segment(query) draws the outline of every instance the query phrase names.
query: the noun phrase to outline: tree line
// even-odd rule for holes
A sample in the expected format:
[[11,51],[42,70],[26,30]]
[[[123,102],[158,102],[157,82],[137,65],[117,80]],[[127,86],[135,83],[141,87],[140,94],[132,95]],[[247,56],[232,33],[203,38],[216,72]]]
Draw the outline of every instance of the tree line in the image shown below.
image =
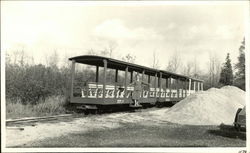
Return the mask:
[[6,71],[5,75],[6,79],[6,98],[11,100],[15,102],[20,102],[24,104],[30,103],[35,105],[39,100],[43,100],[47,97],[55,95],[66,95],[68,91],[68,85],[70,73],[70,69],[67,67],[63,67],[59,68],[55,65],[46,66],[41,64],[35,65],[30,64],[25,62],[23,59],[18,62],[10,62],[10,60],[6,60]]
[[209,55],[207,72],[203,72],[203,74],[199,68],[199,64],[195,57],[192,62],[183,63],[180,55],[177,50],[174,54],[173,54],[168,62],[166,69],[168,71],[176,73],[177,72],[183,74],[187,76],[204,80],[204,88],[205,90],[212,87],[220,87],[226,85],[233,85],[238,87],[243,90],[245,90],[245,39],[243,39],[239,48],[239,52],[238,59],[237,63],[233,66],[231,63],[230,55],[231,54],[227,53],[224,63],[221,63],[217,56],[211,53]]
[[[64,95],[66,98],[69,93],[70,69],[70,64],[66,62],[60,66],[58,64],[58,55],[56,51],[50,56],[46,58],[46,65],[33,63],[31,58],[27,56],[23,50],[18,52],[21,54],[9,55],[7,53],[6,58],[6,98],[16,102],[20,102],[24,104],[35,104],[42,101],[47,97],[57,95]],[[210,54],[209,61],[209,65],[206,73],[201,73],[198,63],[195,58],[192,62],[183,63],[177,51],[175,52],[166,65],[166,70],[171,72],[183,74],[192,77],[204,80],[204,90],[213,87],[219,87],[225,85],[234,85],[244,90],[245,90],[245,39],[240,46],[239,51],[238,61],[236,65],[232,66],[229,52],[226,56],[226,60],[222,65],[215,55]],[[94,81],[95,75],[95,70],[87,66],[77,68],[76,75],[76,80],[80,82],[86,81]],[[88,54],[112,57],[115,50],[116,45],[110,45],[102,51],[97,52],[92,49],[88,50]],[[136,57],[130,54],[128,54],[121,58],[121,60],[132,63],[136,63]],[[156,69],[159,65],[159,61],[156,53],[154,50],[152,62],[152,67]],[[109,70],[107,73],[107,78],[111,83],[114,78],[113,71]],[[29,58],[31,62],[27,62]]]

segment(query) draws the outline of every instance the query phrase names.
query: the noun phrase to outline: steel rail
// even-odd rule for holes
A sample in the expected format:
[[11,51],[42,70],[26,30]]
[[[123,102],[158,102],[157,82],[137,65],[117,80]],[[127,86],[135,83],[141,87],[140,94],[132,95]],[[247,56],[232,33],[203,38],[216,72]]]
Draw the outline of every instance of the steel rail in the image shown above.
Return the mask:
[[60,115],[49,116],[37,117],[24,118],[18,119],[10,119],[6,120],[6,124],[12,123],[16,123],[29,122],[36,122],[46,120],[55,120],[62,117],[69,117],[73,115],[74,114],[64,114]]

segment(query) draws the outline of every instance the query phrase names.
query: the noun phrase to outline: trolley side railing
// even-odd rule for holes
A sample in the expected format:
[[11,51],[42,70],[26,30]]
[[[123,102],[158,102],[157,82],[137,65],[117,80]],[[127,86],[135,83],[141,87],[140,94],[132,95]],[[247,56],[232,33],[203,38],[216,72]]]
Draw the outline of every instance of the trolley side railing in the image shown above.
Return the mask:
[[[126,93],[125,91],[125,87],[124,85],[114,84],[106,84],[105,88],[105,92],[103,92],[103,84],[101,84],[94,82],[74,82],[74,86],[73,93],[74,97],[91,98],[103,98],[103,93],[105,94],[105,98],[129,98],[133,95],[134,87],[127,87]],[[147,89],[143,89],[142,91],[141,98],[184,98],[189,95],[195,93],[194,89],[189,91],[190,92],[184,91],[184,89],[174,89],[162,88],[160,91],[160,88],[151,88]],[[183,93],[187,92],[186,94]]]

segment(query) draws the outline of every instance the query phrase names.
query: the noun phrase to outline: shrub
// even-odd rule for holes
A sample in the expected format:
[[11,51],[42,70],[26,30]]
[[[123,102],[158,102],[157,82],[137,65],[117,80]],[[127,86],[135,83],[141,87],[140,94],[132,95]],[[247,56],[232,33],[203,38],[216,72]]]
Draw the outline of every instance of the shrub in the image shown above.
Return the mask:
[[17,101],[13,101],[9,99],[6,100],[6,117],[9,118],[19,118],[26,117],[43,116],[47,116],[61,114],[66,113],[65,104],[66,104],[66,100],[64,96],[53,96],[49,97],[46,97],[44,101],[42,100],[38,100],[40,101],[36,104],[23,104]]
[[42,65],[41,64],[32,66],[28,65],[22,66],[15,64],[7,64],[6,69],[6,98],[14,100],[18,98],[18,100],[19,98],[21,103],[26,104],[30,103],[31,104],[37,104],[40,99],[44,100],[47,97],[57,95],[66,95],[67,91],[67,85],[69,78],[69,70],[65,68],[61,70],[56,67],[53,68]]

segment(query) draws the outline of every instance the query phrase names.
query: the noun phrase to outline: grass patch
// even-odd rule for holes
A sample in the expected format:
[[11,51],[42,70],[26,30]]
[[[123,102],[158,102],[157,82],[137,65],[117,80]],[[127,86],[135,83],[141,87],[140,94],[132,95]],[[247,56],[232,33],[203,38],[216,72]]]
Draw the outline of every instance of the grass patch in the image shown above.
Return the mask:
[[[198,126],[180,125],[174,124],[150,125],[141,125],[129,123],[121,127],[115,129],[101,130],[91,130],[87,132],[83,132],[73,133],[53,138],[49,138],[35,142],[25,145],[25,147],[246,147],[246,141],[238,138],[230,138],[226,136],[217,135],[210,132],[212,130],[216,131],[221,128],[217,126]],[[15,147],[21,147],[20,145]]]
[[66,113],[65,104],[66,104],[66,100],[64,96],[53,96],[46,98],[44,101],[40,100],[37,104],[31,105],[33,104],[23,104],[17,101],[13,101],[9,99],[6,100],[6,118],[8,119],[12,118],[13,119],[17,118],[30,117],[34,117],[45,116],[56,115]]

